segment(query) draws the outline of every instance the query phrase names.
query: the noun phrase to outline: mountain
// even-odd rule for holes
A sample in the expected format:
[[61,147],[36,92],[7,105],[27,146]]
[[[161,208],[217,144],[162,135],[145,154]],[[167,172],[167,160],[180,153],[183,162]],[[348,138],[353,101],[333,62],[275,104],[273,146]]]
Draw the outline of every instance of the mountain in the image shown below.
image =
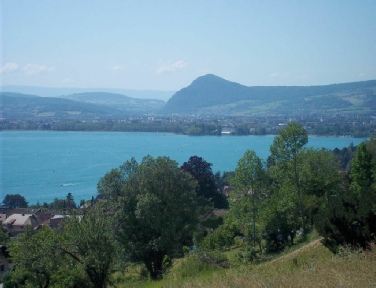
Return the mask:
[[290,115],[308,113],[376,113],[376,80],[338,84],[315,86],[258,86],[250,87],[226,80],[211,74],[200,77],[193,81],[191,85],[175,93],[167,102],[164,109],[164,113],[180,113],[182,114],[191,113],[225,115],[265,115],[288,114]]
[[59,97],[42,97],[34,95],[8,92],[0,92],[0,104],[1,102],[0,113],[1,117],[7,119],[40,119],[44,118],[59,119],[78,119],[82,120],[120,118],[125,115],[138,115],[148,113],[152,113],[161,109],[165,104],[163,100],[140,99],[132,98],[124,95],[100,92],[96,92],[75,94]]
[[74,94],[92,92],[102,92],[118,94],[126,95],[133,98],[146,99],[156,99],[166,101],[176,92],[174,91],[143,90],[122,89],[110,88],[57,88],[49,87],[27,86],[5,85],[0,87],[0,92],[9,92],[16,93],[37,95],[43,97],[57,97],[65,95],[69,95]]
[[23,94],[18,93],[0,92],[0,117],[4,119],[13,120],[38,120],[51,119],[55,120],[70,119],[84,120],[95,119],[111,119],[120,117],[124,115],[124,111],[110,107],[88,103],[80,102],[66,99],[50,97],[41,97],[33,95]]
[[86,92],[88,93],[83,93],[61,96],[61,98],[82,102],[100,105],[111,107],[122,110],[126,112],[139,113],[148,113],[157,111],[165,105],[165,101],[154,99],[142,99],[132,98],[121,94],[117,94],[101,92]]

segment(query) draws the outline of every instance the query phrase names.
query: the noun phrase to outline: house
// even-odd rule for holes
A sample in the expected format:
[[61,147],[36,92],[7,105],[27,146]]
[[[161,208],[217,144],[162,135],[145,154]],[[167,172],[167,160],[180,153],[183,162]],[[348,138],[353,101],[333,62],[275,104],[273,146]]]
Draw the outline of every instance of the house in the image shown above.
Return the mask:
[[34,229],[39,225],[37,218],[32,214],[12,214],[4,221],[2,225],[5,230],[9,233],[11,237],[14,237],[25,230],[26,226],[30,226],[33,230]]
[[222,193],[227,197],[229,197],[230,193],[236,188],[233,186],[226,186],[228,185],[224,186]]
[[222,135],[231,135],[236,134],[236,128],[234,127],[230,127],[224,126],[226,127],[222,127],[221,134]]
[[66,215],[57,215],[53,216],[53,217],[49,219],[49,227],[54,229],[61,228],[61,225],[63,220],[65,216]]

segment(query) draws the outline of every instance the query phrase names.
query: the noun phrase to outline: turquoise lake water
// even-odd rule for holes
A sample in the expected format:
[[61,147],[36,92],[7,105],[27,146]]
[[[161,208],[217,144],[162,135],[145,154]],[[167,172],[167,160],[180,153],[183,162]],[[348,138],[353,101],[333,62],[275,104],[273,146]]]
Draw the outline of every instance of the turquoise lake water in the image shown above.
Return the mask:
[[[20,194],[26,197],[27,201],[31,204],[47,202],[52,202],[54,198],[65,198],[68,193],[72,193],[77,203],[82,199],[89,199],[97,193],[96,186],[100,178],[111,169],[117,167],[134,156],[138,162],[145,156],[149,154],[154,157],[161,156],[167,156],[178,162],[179,166],[188,160],[190,156],[196,155],[213,164],[212,168],[213,172],[233,171],[246,150],[254,150],[259,157],[265,160],[270,155],[269,148],[275,136],[200,136],[196,137],[183,135],[155,133],[59,132],[0,132],[0,201],[8,194]],[[365,139],[353,138],[315,137],[309,136],[309,147],[333,149],[337,147],[341,149],[351,144],[357,145]]]

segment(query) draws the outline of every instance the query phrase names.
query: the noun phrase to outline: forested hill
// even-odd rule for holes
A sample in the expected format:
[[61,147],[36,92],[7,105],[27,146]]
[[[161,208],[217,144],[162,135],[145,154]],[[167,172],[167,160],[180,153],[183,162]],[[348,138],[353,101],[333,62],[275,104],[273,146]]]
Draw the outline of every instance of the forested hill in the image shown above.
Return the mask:
[[70,95],[62,96],[60,97],[63,98],[83,102],[107,106],[126,111],[147,112],[156,111],[164,106],[165,102],[161,100],[155,99],[139,99],[126,96],[127,95],[120,94],[101,92],[88,92],[84,93],[79,93]]
[[33,95],[5,92],[0,92],[0,101],[1,105],[0,110],[0,114],[2,118],[10,120],[18,120],[53,119],[57,120],[66,119],[99,119],[102,117],[114,117],[120,114],[120,110],[94,104],[86,103],[65,99],[50,97],[41,97]]
[[258,86],[250,87],[226,80],[212,74],[208,74],[193,81],[191,85],[175,93],[165,106],[165,112],[170,113],[197,113],[239,115],[260,114],[258,115],[279,114],[324,113],[338,113],[342,112],[351,113],[371,113],[376,110],[376,80],[318,86]]
[[160,109],[166,103],[161,100],[152,100],[131,98],[124,95],[100,92],[94,93],[85,93],[62,96],[65,98],[49,97],[41,97],[34,95],[6,92],[0,92],[0,114],[2,118],[10,120],[33,120],[37,119],[41,120],[46,119],[62,120],[66,119],[89,120],[114,119],[128,115],[147,113]]

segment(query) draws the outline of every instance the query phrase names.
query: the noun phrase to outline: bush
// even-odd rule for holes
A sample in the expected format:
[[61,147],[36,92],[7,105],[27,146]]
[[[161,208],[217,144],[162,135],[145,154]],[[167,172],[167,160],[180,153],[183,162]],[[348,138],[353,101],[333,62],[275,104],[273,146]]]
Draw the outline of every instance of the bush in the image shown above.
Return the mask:
[[202,248],[209,250],[222,250],[230,247],[235,244],[234,239],[235,237],[238,232],[238,229],[235,224],[226,225],[226,224],[221,226],[212,233],[206,236],[203,240],[201,244]]
[[258,260],[258,251],[252,246],[247,246],[243,251],[239,252],[236,256],[239,262],[246,263],[252,262],[251,263],[257,260]]

